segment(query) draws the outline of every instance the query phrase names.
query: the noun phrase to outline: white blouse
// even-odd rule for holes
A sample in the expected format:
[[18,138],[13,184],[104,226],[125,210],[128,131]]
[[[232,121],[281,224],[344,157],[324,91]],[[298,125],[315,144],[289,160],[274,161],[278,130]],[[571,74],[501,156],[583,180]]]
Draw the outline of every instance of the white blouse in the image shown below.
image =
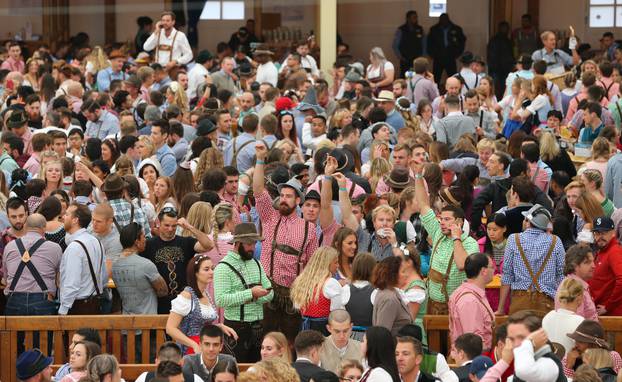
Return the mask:
[[344,305],[343,305],[340,297],[342,294],[342,290],[343,288],[339,282],[334,278],[330,277],[326,281],[323,286],[323,290],[322,291],[324,296],[331,301],[330,309],[331,311],[339,309],[344,309]]
[[[180,315],[184,317],[188,315],[191,311],[192,303],[190,299],[186,298],[179,294],[171,303],[171,311]],[[217,318],[217,313],[213,306],[200,303],[201,314],[203,319],[208,320],[213,320],[216,315]]]
[[[349,302],[351,294],[350,285],[348,284],[349,285],[345,285],[342,289],[341,300],[341,304],[344,306]],[[362,288],[370,284],[370,282],[366,281],[356,281],[352,284],[358,288]],[[378,291],[377,289],[374,289],[371,294],[370,298],[370,302],[374,305],[376,296]]]

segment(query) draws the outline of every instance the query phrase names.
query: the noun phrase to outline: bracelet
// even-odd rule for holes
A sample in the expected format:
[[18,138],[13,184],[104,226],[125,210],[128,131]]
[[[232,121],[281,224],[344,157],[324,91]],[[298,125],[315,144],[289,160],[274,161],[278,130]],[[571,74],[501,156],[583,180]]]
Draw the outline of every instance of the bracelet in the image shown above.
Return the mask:
[[422,179],[423,177],[423,175],[421,174],[415,174],[414,178],[417,179]]
[[263,160],[257,160],[256,163],[258,165],[265,165],[265,161]]
[[328,175],[324,175],[324,180],[329,181],[333,178],[332,177]]
[[457,241],[461,241],[461,238],[452,238],[452,239],[454,242]]
[[347,192],[348,191],[347,188],[343,187],[339,187],[339,191]]

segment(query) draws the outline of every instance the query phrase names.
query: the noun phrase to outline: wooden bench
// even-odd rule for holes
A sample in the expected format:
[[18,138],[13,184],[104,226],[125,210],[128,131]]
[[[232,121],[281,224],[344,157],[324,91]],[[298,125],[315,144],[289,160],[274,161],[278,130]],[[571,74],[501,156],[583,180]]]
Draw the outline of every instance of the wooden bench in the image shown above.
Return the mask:
[[[16,382],[15,367],[18,350],[18,332],[23,332],[26,348],[32,348],[34,333],[39,333],[41,349],[46,353],[48,346],[48,332],[54,340],[50,343],[55,365],[61,365],[67,361],[67,344],[64,338],[69,339],[77,329],[87,327],[98,330],[102,339],[102,349],[116,356],[122,363],[123,376],[128,381],[132,381],[144,371],[155,369],[155,361],[149,354],[150,348],[158,348],[165,340],[166,315],[127,316],[119,315],[104,315],[100,316],[48,316],[26,317],[0,317],[0,382]],[[429,349],[446,353],[449,343],[448,316],[425,316],[424,323],[428,336]],[[616,351],[622,352],[622,317],[602,317],[601,321],[607,334],[607,340]],[[136,354],[126,349],[134,349],[137,339],[135,330],[142,330],[141,359],[136,359]],[[497,317],[497,324],[503,323],[507,317]],[[251,365],[243,364],[239,367],[244,370]],[[154,344],[151,343],[150,335],[155,337]]]

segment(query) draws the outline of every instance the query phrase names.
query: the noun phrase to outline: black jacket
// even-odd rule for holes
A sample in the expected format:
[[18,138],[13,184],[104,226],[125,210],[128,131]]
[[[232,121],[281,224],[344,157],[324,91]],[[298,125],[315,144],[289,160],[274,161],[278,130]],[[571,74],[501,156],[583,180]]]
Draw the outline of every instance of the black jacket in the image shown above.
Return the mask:
[[470,363],[453,369],[452,370],[457,376],[459,378],[459,382],[470,382],[469,373],[470,367]]
[[300,378],[301,382],[309,382],[313,375],[318,372],[325,371],[324,369],[307,361],[295,361],[292,365],[298,374]]
[[435,59],[458,58],[464,51],[465,47],[466,37],[463,32],[462,28],[452,23],[448,24],[447,38],[448,42],[447,47],[445,44],[444,29],[439,23],[431,27],[430,32],[428,36],[427,47],[429,54]]
[[[511,178],[506,178],[504,179],[496,180],[481,191],[473,202],[472,207],[472,213],[470,222],[472,230],[477,231],[481,225],[482,214],[486,206],[491,203],[493,212],[497,211],[501,208],[507,206],[506,194],[511,189]],[[534,184],[534,188],[536,196],[533,203],[542,205],[551,212],[553,212],[553,207],[552,202],[549,197],[536,186]]]

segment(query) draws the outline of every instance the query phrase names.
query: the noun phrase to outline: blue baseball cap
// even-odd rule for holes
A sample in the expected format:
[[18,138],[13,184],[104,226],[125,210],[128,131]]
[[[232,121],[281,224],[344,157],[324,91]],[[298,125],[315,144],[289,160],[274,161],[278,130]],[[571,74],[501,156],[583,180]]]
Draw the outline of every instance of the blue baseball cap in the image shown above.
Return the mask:
[[479,379],[483,378],[487,371],[493,364],[492,359],[486,356],[481,355],[474,358],[471,363],[469,369],[469,373],[475,375]]
[[26,380],[38,374],[43,371],[53,363],[53,357],[47,357],[38,349],[32,349],[21,354],[16,361],[16,371],[17,379],[22,380]]

